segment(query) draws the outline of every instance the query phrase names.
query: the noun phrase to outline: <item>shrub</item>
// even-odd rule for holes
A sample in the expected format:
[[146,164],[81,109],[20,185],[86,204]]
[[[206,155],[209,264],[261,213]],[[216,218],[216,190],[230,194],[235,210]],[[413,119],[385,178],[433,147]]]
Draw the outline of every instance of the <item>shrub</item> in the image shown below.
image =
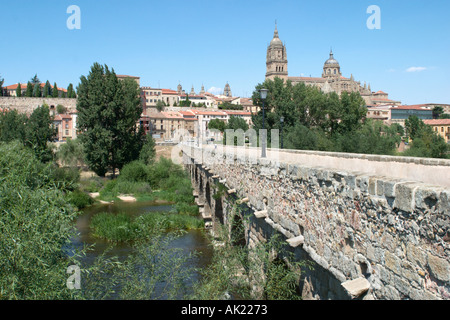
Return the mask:
[[85,208],[87,206],[91,205],[95,202],[94,201],[90,196],[83,192],[79,190],[74,191],[67,194],[67,198],[68,202],[74,206],[79,209]]
[[144,182],[148,181],[149,177],[149,172],[148,168],[143,162],[139,161],[134,161],[127,164],[121,169],[120,173],[119,180],[123,181],[136,182]]

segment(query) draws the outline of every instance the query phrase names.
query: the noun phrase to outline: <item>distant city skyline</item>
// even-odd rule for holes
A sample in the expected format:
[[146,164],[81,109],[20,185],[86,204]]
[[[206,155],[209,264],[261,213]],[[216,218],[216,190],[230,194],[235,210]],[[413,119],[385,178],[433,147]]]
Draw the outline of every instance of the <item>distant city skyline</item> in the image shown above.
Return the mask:
[[[131,0],[125,3],[117,0],[77,1],[47,1],[34,2],[7,2],[3,4],[0,16],[5,34],[0,52],[0,76],[5,79],[5,85],[26,82],[37,73],[41,81],[48,81],[66,89],[70,82],[77,86],[81,75],[87,75],[94,62],[106,64],[118,73],[141,77],[141,86],[159,87],[175,90],[179,82],[188,93],[192,86],[198,93],[203,85],[208,92],[220,94],[228,81],[234,96],[249,97],[257,84],[264,82],[267,47],[272,38],[276,19],[280,38],[287,46],[289,76],[321,76],[324,61],[328,59],[330,47],[339,62],[343,76],[370,83],[372,91],[382,90],[403,104],[442,103],[450,104],[450,58],[450,42],[447,35],[450,30],[450,22],[447,16],[450,11],[450,3],[446,1],[401,0],[353,1],[282,1],[254,0],[218,2],[206,1],[179,1],[163,2]],[[66,9],[72,5],[80,7],[81,30],[67,28],[67,20],[71,16]],[[373,4],[380,8],[380,29],[369,29],[366,22],[371,16],[366,9]]]

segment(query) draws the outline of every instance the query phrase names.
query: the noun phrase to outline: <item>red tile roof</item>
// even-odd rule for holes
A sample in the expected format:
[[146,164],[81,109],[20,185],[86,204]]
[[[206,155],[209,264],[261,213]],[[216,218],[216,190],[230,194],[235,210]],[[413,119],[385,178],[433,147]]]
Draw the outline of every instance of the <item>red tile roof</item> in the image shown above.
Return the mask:
[[178,93],[179,92],[169,89],[160,89],[162,90],[162,94],[172,94],[177,95]]
[[[18,84],[15,84],[11,85],[4,87],[4,89],[11,90],[16,90],[18,86]],[[26,89],[28,84],[22,84],[21,82],[21,88],[22,90]],[[67,90],[62,88],[58,88],[59,91],[67,92]],[[40,83],[40,87],[43,88],[45,85],[45,83]],[[53,90],[53,88],[55,86],[52,85],[50,85]]]
[[423,120],[424,123],[428,125],[446,125],[450,125],[450,119],[434,119],[432,120]]
[[231,111],[225,110],[226,113],[230,115],[238,115],[247,116],[251,116],[252,114],[251,112],[243,111]]

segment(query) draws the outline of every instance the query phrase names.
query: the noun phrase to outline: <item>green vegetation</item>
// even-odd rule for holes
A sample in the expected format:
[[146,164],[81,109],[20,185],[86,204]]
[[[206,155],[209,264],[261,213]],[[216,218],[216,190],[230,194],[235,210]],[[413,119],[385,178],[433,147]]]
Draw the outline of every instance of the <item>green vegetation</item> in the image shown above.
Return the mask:
[[132,217],[125,213],[114,214],[106,213],[101,213],[97,214],[92,218],[91,225],[94,236],[115,242],[134,241],[144,238],[149,234],[158,231],[167,231],[180,230],[199,229],[204,227],[204,222],[200,219],[188,215],[170,214],[152,212],[136,217]]
[[301,273],[306,268],[312,268],[310,263],[296,261],[292,253],[286,247],[279,235],[274,235],[264,243],[258,243],[250,248],[239,244],[243,233],[244,224],[241,219],[235,219],[239,212],[235,206],[234,217],[229,217],[232,222],[231,228],[223,227],[215,234],[223,244],[215,248],[213,260],[209,266],[202,271],[202,279],[195,285],[193,299],[206,300],[220,300],[230,296],[236,299],[277,300],[297,300],[301,299],[298,289]]
[[7,143],[0,143],[0,256],[1,263],[0,282],[0,299],[72,299],[74,294],[64,287],[67,277],[66,270],[68,265],[75,262],[63,252],[63,248],[74,234],[72,222],[75,217],[75,213],[66,202],[63,190],[57,187],[64,185],[55,183],[54,165],[41,163],[30,149],[17,142]]
[[100,176],[105,176],[109,169],[115,177],[116,169],[121,170],[123,166],[131,161],[138,159],[143,143],[143,134],[141,130],[137,130],[137,124],[142,112],[139,88],[136,82],[130,79],[119,80],[114,71],[105,66],[95,63],[91,68],[89,75],[81,77],[81,82],[78,88],[78,101],[77,105],[78,115],[78,127],[81,133],[79,137],[86,151],[87,149],[85,160],[90,169]]
[[222,103],[218,105],[219,110],[220,109],[227,110],[243,110],[243,106],[238,104],[233,104],[229,102],[222,102]]
[[19,82],[16,90],[16,95],[17,97],[21,97],[22,96],[22,92],[21,85]]
[[14,140],[18,140],[26,146],[31,148],[39,159],[44,162],[52,161],[53,157],[53,153],[48,143],[54,135],[54,131],[51,118],[49,113],[49,109],[47,105],[44,105],[35,109],[29,118],[24,114],[20,114],[15,110],[11,110],[6,112],[0,113],[0,141],[6,142],[10,142]]
[[[282,128],[284,147],[290,149],[298,149],[373,154],[413,156],[427,157],[448,158],[449,149],[445,142],[418,118],[413,116],[405,122],[406,136],[413,140],[411,148],[403,153],[396,151],[404,136],[403,128],[397,124],[389,126],[385,125],[380,121],[375,121],[365,118],[367,112],[364,101],[358,93],[351,93],[343,92],[340,98],[336,93],[325,94],[317,88],[300,83],[294,85],[289,81],[285,82],[277,77],[273,80],[267,80],[262,84],[258,84],[253,94],[253,102],[262,108],[262,102],[259,95],[259,89],[264,87],[269,90],[265,104],[266,110],[265,127],[268,131],[268,142],[271,143],[271,129],[281,129],[280,117],[284,117],[284,124]],[[258,133],[262,126],[262,110],[253,117],[254,128]],[[435,108],[434,113],[436,117],[442,113],[440,108]]]
[[[32,150],[17,141],[6,143],[0,141],[0,258],[1,262],[0,283],[0,299],[15,300],[25,300],[116,299],[178,299],[185,298],[193,270],[187,263],[193,256],[178,248],[173,248],[171,244],[178,234],[173,232],[167,233],[161,231],[195,228],[201,227],[202,221],[193,217],[169,214],[145,215],[130,222],[130,227],[137,224],[142,233],[135,233],[132,253],[124,260],[116,257],[106,258],[107,251],[89,264],[82,259],[90,248],[79,250],[71,247],[71,240],[75,235],[74,221],[77,216],[74,205],[80,207],[90,202],[86,195],[75,188],[77,179],[72,176],[78,172],[72,168],[59,168],[53,163],[41,163]],[[71,265],[78,265],[81,270],[81,290],[69,290],[66,285],[68,277],[67,267]],[[116,239],[122,239],[125,228],[112,229],[111,234],[115,234]],[[103,218],[107,221],[111,216]]]
[[414,116],[410,116],[405,122],[406,132],[412,140],[411,147],[402,154],[406,156],[417,157],[442,158],[450,158],[449,154],[450,148],[443,138],[432,130],[431,126],[426,125],[423,121]]

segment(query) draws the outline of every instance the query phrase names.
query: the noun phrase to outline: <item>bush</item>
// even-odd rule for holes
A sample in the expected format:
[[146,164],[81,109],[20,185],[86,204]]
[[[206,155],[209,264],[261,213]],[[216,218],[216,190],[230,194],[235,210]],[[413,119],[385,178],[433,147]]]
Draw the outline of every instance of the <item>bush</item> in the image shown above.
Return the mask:
[[58,167],[55,165],[52,170],[51,179],[55,181],[60,189],[73,191],[78,187],[78,183],[80,179],[80,172],[77,168],[73,167]]
[[149,172],[148,168],[143,162],[139,161],[134,161],[127,164],[121,169],[119,179],[120,181],[139,182],[144,182],[148,181],[149,177]]
[[90,196],[83,192],[78,190],[73,191],[67,194],[67,198],[68,202],[74,206],[79,209],[85,208],[87,206],[91,205],[95,202],[94,201]]

